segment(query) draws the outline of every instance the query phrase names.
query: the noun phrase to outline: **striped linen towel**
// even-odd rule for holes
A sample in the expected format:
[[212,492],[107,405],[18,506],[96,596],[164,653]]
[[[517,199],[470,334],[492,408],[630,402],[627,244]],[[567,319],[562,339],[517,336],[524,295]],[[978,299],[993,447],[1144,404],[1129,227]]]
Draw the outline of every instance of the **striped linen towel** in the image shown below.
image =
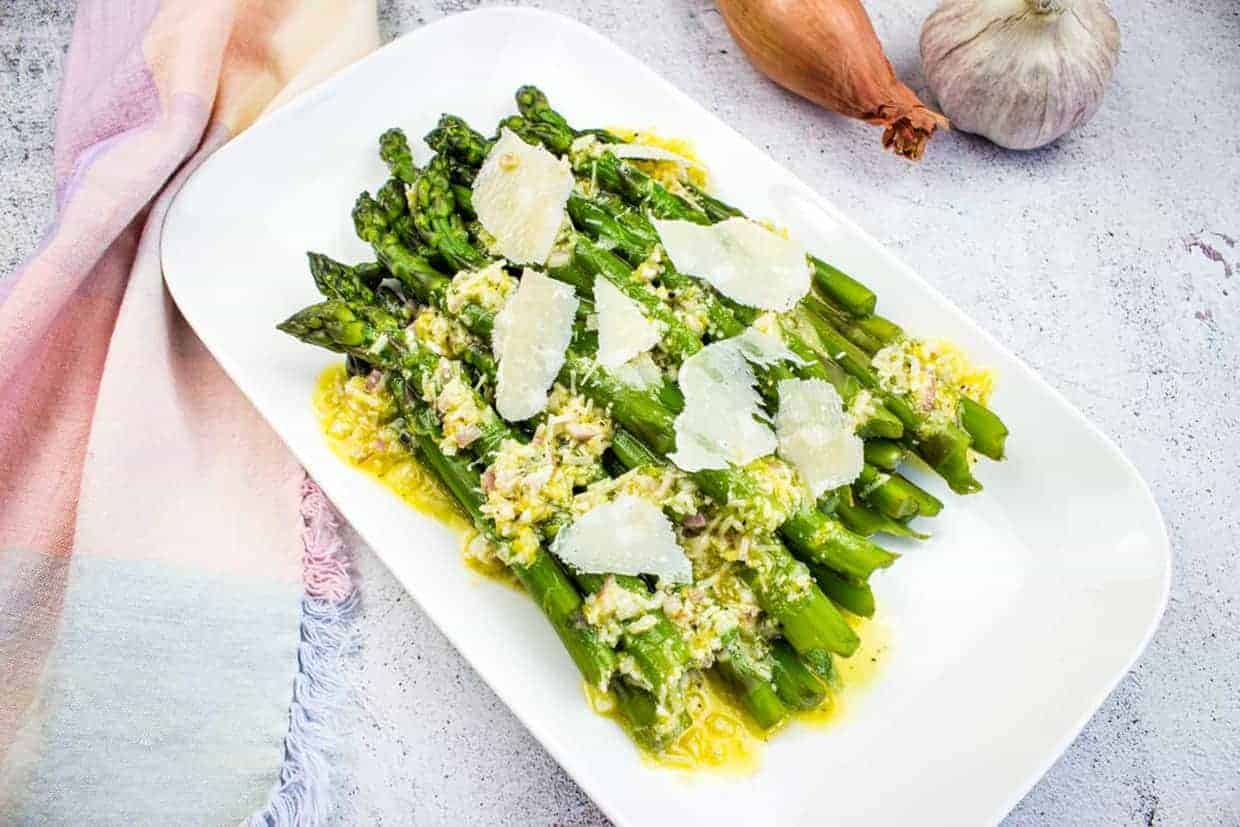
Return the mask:
[[347,643],[342,624],[356,598],[330,506],[191,333],[163,288],[159,252],[163,216],[182,182],[205,157],[266,112],[377,45],[375,0],[81,0],[66,63],[55,138],[56,219],[35,253],[17,272],[0,281],[0,824],[282,824],[319,822],[329,808],[332,711],[345,697],[329,663]]

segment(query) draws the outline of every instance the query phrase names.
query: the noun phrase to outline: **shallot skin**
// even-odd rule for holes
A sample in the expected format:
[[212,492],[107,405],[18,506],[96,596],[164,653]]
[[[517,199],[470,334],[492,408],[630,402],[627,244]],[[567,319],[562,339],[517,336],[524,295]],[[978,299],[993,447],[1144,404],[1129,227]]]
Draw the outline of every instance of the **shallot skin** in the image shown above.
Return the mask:
[[717,0],[717,5],[731,33],[759,71],[791,91],[838,113],[884,127],[882,145],[911,160],[919,160],[936,128],[949,128],[947,119],[926,107],[908,87],[897,79],[866,12],[858,0]]

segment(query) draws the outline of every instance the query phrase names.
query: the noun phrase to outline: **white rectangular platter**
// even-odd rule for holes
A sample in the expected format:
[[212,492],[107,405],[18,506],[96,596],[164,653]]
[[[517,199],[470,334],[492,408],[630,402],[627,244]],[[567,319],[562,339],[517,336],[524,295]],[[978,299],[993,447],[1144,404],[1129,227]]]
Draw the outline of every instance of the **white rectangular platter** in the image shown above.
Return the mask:
[[[168,216],[162,250],[166,281],[178,306],[215,357],[406,588],[510,708],[611,818],[621,824],[977,824],[998,821],[1044,773],[1139,655],[1162,614],[1170,579],[1170,552],[1161,517],[1143,481],[1117,448],[1032,371],[833,207],[714,116],[598,34],[565,18],[531,10],[497,9],[458,15],[412,32],[272,114],[214,155],[190,178]],[[456,537],[332,455],[321,434],[310,401],[316,378],[333,357],[277,333],[274,324],[317,299],[304,256],[311,249],[349,261],[374,258],[352,232],[349,210],[359,190],[377,188],[387,176],[376,154],[377,136],[389,126],[402,126],[415,141],[446,111],[459,114],[484,131],[513,110],[512,94],[521,83],[536,83],[574,124],[648,126],[693,140],[723,198],[789,227],[810,249],[871,285],[880,297],[880,311],[919,334],[949,336],[1001,377],[993,405],[1012,428],[1008,462],[979,465],[984,494],[952,498],[936,480],[922,480],[948,501],[931,541],[912,547],[892,570],[874,576],[881,619],[892,639],[881,674],[842,720],[825,730],[793,726],[768,743],[758,772],[748,777],[679,774],[644,763],[616,724],[589,711],[575,670],[536,608],[513,590],[479,581],[460,561]]]

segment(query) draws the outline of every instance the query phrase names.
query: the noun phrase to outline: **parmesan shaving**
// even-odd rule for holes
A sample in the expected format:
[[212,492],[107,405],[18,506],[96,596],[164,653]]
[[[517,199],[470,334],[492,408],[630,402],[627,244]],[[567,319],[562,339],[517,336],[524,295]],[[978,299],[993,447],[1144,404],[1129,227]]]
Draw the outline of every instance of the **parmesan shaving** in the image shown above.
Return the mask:
[[603,367],[611,369],[617,368],[651,349],[659,342],[660,336],[658,327],[644,316],[639,305],[606,279],[598,278],[593,285],[599,340],[597,360]]
[[672,525],[660,509],[646,500],[632,495],[621,495],[613,501],[595,506],[559,533],[553,542],[552,551],[564,562],[585,573],[607,573],[627,575],[655,575],[664,583],[692,583],[692,567],[682,548],[678,545]]
[[474,182],[472,205],[484,229],[495,238],[494,248],[505,258],[517,264],[543,264],[550,255],[558,232],[565,219],[565,205],[575,182],[567,159],[558,159],[543,147],[529,145],[505,127],[498,140],[486,158]]
[[606,150],[610,152],[618,158],[641,160],[651,160],[672,162],[685,167],[693,165],[693,161],[679,154],[658,146],[632,143],[610,144],[604,145]]
[[864,463],[863,442],[854,432],[850,418],[843,408],[842,399],[832,385],[820,379],[786,379],[778,383],[780,405],[775,420],[779,455],[795,467],[815,498],[828,490],[851,483],[859,476]]
[[659,385],[663,379],[662,371],[647,352],[611,371],[611,375],[619,381],[631,387],[641,390],[648,390]]
[[499,362],[496,385],[496,408],[503,418],[513,422],[525,420],[539,413],[546,407],[549,390],[565,360],[565,354],[573,333],[573,323],[579,303],[571,287],[530,269],[526,269],[515,292],[496,317],[492,337],[494,354]]
[[690,221],[652,219],[666,252],[678,270],[703,278],[731,299],[752,307],[777,311],[789,310],[808,293],[810,286],[810,270],[804,249],[794,241],[787,239],[748,219],[733,217],[707,227]]
[[772,334],[761,331],[755,327],[749,327],[740,335],[730,340],[750,363],[768,367],[784,361],[797,365],[803,365],[807,362],[787,348],[781,340]]
[[754,372],[735,338],[710,345],[685,360],[679,369],[679,384],[685,400],[685,408],[675,419],[676,451],[668,456],[683,471],[727,468],[730,464],[743,465],[773,452],[777,444],[775,435],[767,424],[759,420],[763,415]]

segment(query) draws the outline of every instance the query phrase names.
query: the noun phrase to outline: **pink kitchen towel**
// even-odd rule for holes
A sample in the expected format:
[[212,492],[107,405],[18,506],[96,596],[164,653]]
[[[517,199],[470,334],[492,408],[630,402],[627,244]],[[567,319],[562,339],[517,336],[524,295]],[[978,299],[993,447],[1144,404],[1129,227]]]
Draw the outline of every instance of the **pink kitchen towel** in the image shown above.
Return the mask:
[[163,218],[181,183],[204,158],[267,111],[374,48],[378,41],[373,0],[80,0],[65,69],[55,140],[56,218],[38,249],[17,272],[0,279],[0,823],[314,823],[329,810],[333,711],[344,700],[327,664],[349,646],[342,624],[356,599],[330,506],[189,330],[163,287],[159,247]]

